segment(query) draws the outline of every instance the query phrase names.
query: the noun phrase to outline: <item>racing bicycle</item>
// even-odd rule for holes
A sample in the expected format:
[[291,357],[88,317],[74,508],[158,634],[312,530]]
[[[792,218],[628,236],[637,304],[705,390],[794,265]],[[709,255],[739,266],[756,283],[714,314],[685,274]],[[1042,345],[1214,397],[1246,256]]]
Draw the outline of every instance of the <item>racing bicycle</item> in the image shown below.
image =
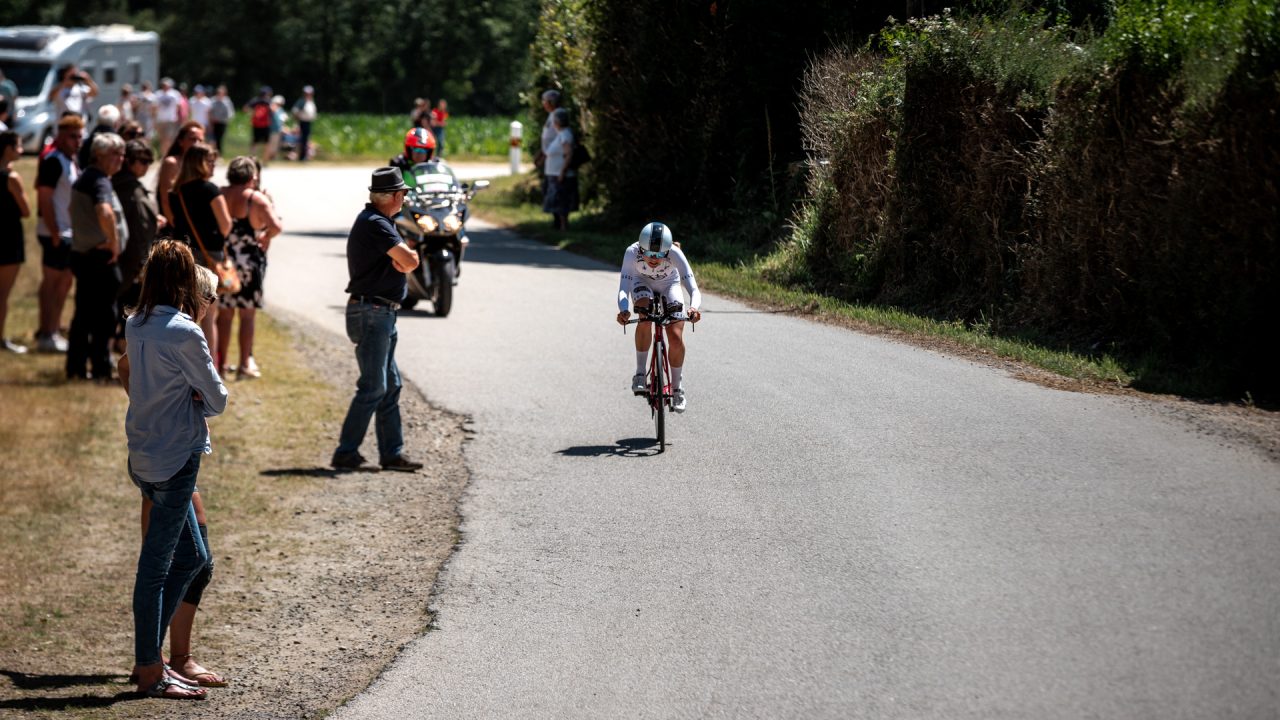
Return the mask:
[[[627,325],[648,322],[654,324],[654,335],[651,350],[646,390],[635,395],[645,398],[651,410],[654,421],[659,454],[665,450],[665,414],[670,410],[674,395],[674,389],[670,385],[670,366],[668,360],[665,327],[685,319],[668,315],[664,298],[659,294],[654,300],[647,313],[643,311],[637,311],[637,317],[627,321]],[[696,324],[690,324],[696,328]]]

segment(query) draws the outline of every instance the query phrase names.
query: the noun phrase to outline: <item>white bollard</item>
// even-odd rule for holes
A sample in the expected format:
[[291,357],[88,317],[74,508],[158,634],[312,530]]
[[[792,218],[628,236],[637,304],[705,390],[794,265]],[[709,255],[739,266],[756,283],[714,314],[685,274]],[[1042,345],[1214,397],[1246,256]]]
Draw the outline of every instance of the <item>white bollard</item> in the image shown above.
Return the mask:
[[510,162],[510,175],[518,175],[520,171],[522,147],[522,133],[523,125],[518,121],[513,121],[510,125],[510,148],[509,152]]

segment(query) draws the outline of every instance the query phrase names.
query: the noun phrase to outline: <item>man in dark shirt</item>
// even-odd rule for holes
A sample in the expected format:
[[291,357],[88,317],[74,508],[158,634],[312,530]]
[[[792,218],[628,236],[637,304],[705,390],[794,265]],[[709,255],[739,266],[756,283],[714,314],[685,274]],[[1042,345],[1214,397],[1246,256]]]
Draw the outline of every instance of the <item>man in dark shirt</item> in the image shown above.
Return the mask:
[[407,292],[406,274],[418,266],[417,256],[400,238],[391,219],[401,208],[407,188],[399,171],[391,166],[373,172],[369,203],[356,219],[348,238],[347,253],[350,281],[345,291],[351,295],[345,312],[348,338],[354,343],[360,374],[356,392],[342,427],[339,443],[331,463],[338,469],[359,469],[367,462],[358,451],[373,416],[377,417],[375,428],[381,467],[386,470],[414,472],[423,466],[403,455],[404,444],[399,404],[401,380],[393,354],[397,340],[396,313]]
[[120,201],[112,186],[110,177],[120,170],[125,154],[125,142],[115,133],[102,133],[95,137],[90,150],[91,164],[73,185],[69,207],[73,238],[70,265],[76,279],[75,311],[71,325],[65,372],[69,379],[86,379],[86,362],[89,362],[94,380],[110,380],[112,372],[109,349],[116,325],[116,301],[121,281],[117,259],[128,241],[128,231]]

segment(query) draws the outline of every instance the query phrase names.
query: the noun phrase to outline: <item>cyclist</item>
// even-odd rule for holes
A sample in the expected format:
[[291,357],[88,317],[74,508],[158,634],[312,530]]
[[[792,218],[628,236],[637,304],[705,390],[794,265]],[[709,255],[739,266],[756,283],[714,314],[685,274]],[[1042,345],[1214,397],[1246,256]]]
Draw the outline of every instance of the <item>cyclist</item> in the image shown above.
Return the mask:
[[404,153],[389,160],[389,165],[401,170],[405,183],[411,187],[415,186],[415,179],[412,172],[413,165],[427,162],[435,155],[436,141],[429,129],[414,127],[405,134]]
[[[673,244],[673,236],[668,226],[660,222],[651,222],[642,229],[637,242],[628,247],[622,263],[618,296],[617,323],[625,325],[630,317],[629,300],[637,313],[645,314],[657,293],[665,298],[667,316],[680,320],[667,327],[671,384],[674,389],[673,412],[684,412],[687,406],[682,381],[682,372],[686,351],[682,336],[685,319],[697,323],[700,319],[701,295],[689,263],[681,249]],[[645,392],[648,355],[653,333],[652,324],[641,323],[635,333],[636,371],[630,387],[635,394]],[[689,311],[686,316],[678,289],[682,284],[689,295]]]

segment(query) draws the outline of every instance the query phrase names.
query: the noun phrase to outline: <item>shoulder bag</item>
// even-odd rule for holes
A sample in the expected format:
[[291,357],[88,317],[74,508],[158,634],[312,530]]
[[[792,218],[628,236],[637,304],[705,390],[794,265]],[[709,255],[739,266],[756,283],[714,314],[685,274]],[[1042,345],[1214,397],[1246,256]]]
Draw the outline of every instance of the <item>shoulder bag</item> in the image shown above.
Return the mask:
[[213,270],[218,277],[218,294],[237,294],[241,289],[241,280],[232,260],[224,255],[224,259],[219,262],[215,262],[205,247],[191,218],[180,186],[176,190],[182,209],[190,230],[196,241],[204,257],[206,266]]

